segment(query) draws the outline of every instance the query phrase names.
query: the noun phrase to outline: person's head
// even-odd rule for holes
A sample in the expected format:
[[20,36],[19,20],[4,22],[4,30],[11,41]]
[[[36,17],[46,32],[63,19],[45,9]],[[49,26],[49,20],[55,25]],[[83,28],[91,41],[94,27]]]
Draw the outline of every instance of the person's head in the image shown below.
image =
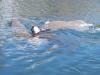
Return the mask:
[[38,26],[32,26],[32,35],[35,36],[39,34],[40,32],[40,30]]

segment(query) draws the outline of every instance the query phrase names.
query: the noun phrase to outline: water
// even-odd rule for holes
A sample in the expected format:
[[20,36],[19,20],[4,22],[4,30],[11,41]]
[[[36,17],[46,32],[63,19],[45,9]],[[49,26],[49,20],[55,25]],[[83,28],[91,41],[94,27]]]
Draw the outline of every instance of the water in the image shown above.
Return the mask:
[[[100,17],[99,9],[100,5],[99,6],[100,1],[98,0],[73,0],[29,0],[31,1],[25,0],[17,0],[19,1],[12,0],[14,1],[10,0],[7,2],[11,1],[11,5],[16,7],[11,7],[7,8],[8,4],[5,4],[7,0],[3,0],[5,5],[5,6],[2,11],[5,12],[0,14],[4,21],[3,22],[0,26],[0,74],[3,75],[21,75],[19,74],[26,75],[46,75],[44,74],[51,75],[99,75],[100,73],[100,33],[99,31],[95,31],[95,27],[87,32],[81,32],[73,30],[60,30],[52,32],[50,33],[54,34],[53,38],[52,39],[40,38],[33,38],[31,41],[23,37],[17,37],[12,33],[11,28],[4,22],[8,22],[8,19],[11,19],[12,16],[19,18],[27,18],[22,21],[22,22],[25,26],[29,32],[31,24],[34,22],[40,26],[41,25],[47,20],[74,20],[81,19],[90,23],[92,23],[95,25],[100,23],[99,19]],[[10,9],[8,8],[12,8],[12,10]],[[6,12],[9,11],[9,13]]]

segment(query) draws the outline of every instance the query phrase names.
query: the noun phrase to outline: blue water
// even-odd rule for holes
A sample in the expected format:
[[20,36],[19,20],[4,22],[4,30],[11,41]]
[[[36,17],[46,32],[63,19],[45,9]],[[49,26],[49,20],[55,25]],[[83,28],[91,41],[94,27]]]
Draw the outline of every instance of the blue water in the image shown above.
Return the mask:
[[[49,75],[99,75],[100,73],[100,34],[99,32],[92,33],[86,32],[81,32],[73,30],[60,30],[52,32],[51,33],[55,35],[50,39],[42,38],[35,40],[36,43],[31,43],[24,38],[20,37],[16,37],[13,35],[10,27],[5,27],[7,28],[0,28],[0,75],[46,75],[44,74]],[[31,22],[26,21],[22,21],[23,25],[25,25],[28,30],[30,29]],[[37,23],[38,25],[42,25],[45,21],[45,20],[34,19],[33,21]],[[32,39],[34,40],[34,38]]]

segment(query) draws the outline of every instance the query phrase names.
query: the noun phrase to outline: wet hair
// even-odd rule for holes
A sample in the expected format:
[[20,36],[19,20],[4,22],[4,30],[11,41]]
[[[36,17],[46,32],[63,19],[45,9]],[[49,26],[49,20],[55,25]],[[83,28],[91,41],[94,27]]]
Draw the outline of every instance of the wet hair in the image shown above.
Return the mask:
[[33,29],[35,27],[33,26],[32,25],[31,32],[34,33],[35,33]]

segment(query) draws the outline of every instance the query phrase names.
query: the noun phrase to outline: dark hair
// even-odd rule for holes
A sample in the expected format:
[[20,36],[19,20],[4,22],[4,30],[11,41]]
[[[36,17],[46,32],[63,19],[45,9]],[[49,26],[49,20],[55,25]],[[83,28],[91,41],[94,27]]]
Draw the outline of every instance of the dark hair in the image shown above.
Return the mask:
[[34,26],[32,26],[31,31],[32,36],[34,37],[35,35],[34,29],[33,31]]
[[33,26],[32,26],[31,30],[32,34],[34,32],[33,28],[35,27]]

